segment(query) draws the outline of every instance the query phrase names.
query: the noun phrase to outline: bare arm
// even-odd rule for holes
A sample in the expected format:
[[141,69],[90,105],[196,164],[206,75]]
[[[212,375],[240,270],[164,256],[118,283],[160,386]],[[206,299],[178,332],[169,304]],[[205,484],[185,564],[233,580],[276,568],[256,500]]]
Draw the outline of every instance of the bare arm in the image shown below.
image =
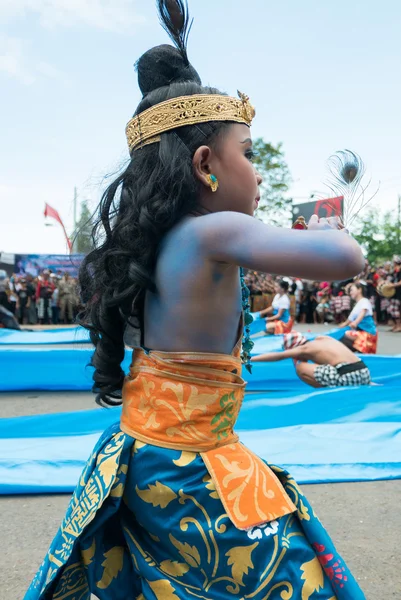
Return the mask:
[[304,354],[304,347],[298,347],[281,352],[275,352],[263,354],[256,356],[252,357],[251,362],[275,362],[287,359],[300,359]]
[[263,318],[268,315],[272,313],[273,309],[271,306],[267,308],[261,311],[260,311],[259,315],[262,319]]
[[357,328],[357,327],[362,321],[365,317],[367,313],[367,309],[363,309],[360,314],[358,318],[353,321],[349,323],[352,328]]
[[344,232],[333,229],[328,223],[317,224],[315,219],[314,226],[318,229],[298,230],[272,227],[244,214],[229,212],[219,212],[192,219],[188,224],[192,240],[196,238],[205,257],[215,261],[235,264],[253,270],[314,280],[344,280],[358,274],[364,266],[364,259],[360,248],[355,240]]
[[280,320],[282,316],[284,313],[284,309],[279,309],[278,313],[277,314],[267,318],[266,321],[270,322],[278,320]]

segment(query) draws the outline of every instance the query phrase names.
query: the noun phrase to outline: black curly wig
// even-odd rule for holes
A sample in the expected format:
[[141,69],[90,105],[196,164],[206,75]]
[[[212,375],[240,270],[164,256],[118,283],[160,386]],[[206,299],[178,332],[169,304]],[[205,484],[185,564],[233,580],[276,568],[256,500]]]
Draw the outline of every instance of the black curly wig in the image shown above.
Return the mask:
[[[125,353],[124,332],[128,322],[143,331],[143,313],[146,290],[155,291],[154,272],[161,241],[167,232],[186,215],[197,212],[200,188],[193,171],[192,160],[195,151],[203,144],[213,146],[222,133],[231,124],[222,122],[209,122],[202,124],[182,127],[162,134],[160,143],[151,144],[133,151],[128,166],[104,193],[98,208],[93,234],[95,249],[84,259],[79,277],[82,300],[86,308],[79,318],[80,324],[89,330],[95,349],[91,364],[95,369],[93,377],[98,404],[109,406],[121,404],[121,392],[124,376],[121,364]],[[187,37],[191,26],[186,5],[182,0],[158,0],[159,13],[162,24],[176,45],[161,45],[146,52],[136,64],[139,86],[143,95],[135,115],[163,101],[177,97],[198,94],[221,94],[217,89],[202,86],[200,77],[188,60],[186,50]]]

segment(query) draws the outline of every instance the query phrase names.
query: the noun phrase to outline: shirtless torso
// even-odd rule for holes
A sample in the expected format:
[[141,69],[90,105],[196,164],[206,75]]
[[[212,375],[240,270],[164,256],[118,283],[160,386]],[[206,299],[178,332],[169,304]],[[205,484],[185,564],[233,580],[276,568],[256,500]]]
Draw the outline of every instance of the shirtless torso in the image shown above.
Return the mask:
[[360,359],[349,349],[339,341],[328,336],[318,336],[318,337],[302,346],[298,348],[300,352],[298,360],[305,361],[311,361],[320,365],[327,364],[335,366],[341,363],[346,363],[350,364],[358,362]]
[[319,365],[330,365],[335,366],[341,363],[346,363],[351,364],[361,361],[358,357],[342,343],[335,339],[328,336],[318,336],[317,338],[302,345],[282,352],[273,352],[253,357],[252,362],[274,362],[288,359],[292,359],[296,361],[308,362],[309,361]]

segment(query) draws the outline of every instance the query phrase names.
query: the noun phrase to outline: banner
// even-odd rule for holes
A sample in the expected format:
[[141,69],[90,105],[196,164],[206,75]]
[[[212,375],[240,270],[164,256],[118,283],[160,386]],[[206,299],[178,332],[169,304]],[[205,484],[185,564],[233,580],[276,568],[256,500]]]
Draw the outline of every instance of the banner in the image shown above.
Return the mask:
[[318,200],[295,205],[294,204],[292,209],[293,213],[293,220],[295,221],[298,217],[303,216],[307,223],[313,215],[318,215],[319,218],[323,217],[327,218],[336,216],[341,218],[343,221],[344,196]]
[[46,269],[58,275],[62,275],[66,273],[75,278],[78,274],[79,269],[85,254],[65,255],[46,255],[30,254],[28,255],[15,255],[15,263],[14,272],[18,275],[22,275],[29,274],[35,277],[39,275],[42,271]]

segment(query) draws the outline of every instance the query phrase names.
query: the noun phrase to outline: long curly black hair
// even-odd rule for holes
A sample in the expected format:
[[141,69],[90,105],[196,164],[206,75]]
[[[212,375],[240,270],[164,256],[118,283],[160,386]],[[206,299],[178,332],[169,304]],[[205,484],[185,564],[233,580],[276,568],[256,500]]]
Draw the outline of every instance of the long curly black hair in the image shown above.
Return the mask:
[[[82,298],[85,308],[79,319],[81,325],[88,329],[95,348],[91,363],[95,369],[93,390],[97,395],[97,403],[110,406],[121,404],[121,392],[124,376],[121,364],[125,353],[124,332],[128,322],[143,331],[143,313],[146,290],[155,291],[154,272],[161,241],[167,232],[186,215],[197,212],[200,188],[193,171],[192,159],[195,152],[203,143],[212,146],[229,124],[220,122],[210,122],[197,125],[181,127],[161,135],[161,141],[133,151],[129,165],[104,193],[98,208],[93,234],[95,249],[85,258],[80,271],[79,280]],[[146,52],[136,64],[139,86],[143,95],[135,115],[163,101],[184,95],[205,94],[221,94],[217,89],[202,86],[200,77],[187,59],[186,42],[191,25],[186,4],[181,0],[158,0],[159,15],[162,23],[176,46],[161,45]]]

